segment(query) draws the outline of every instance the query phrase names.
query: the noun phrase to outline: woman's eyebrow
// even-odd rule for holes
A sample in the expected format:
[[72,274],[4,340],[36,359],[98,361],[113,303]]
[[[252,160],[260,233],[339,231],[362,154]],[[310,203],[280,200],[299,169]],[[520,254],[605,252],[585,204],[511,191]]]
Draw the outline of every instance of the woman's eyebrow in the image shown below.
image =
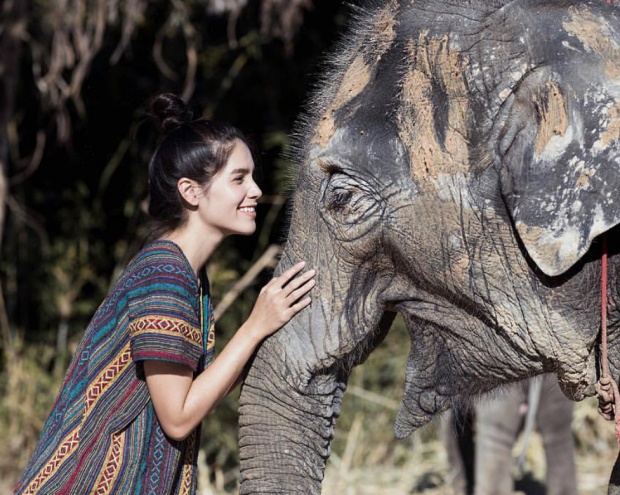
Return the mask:
[[231,174],[236,174],[243,173],[247,174],[251,173],[250,169],[248,168],[237,168],[230,171]]

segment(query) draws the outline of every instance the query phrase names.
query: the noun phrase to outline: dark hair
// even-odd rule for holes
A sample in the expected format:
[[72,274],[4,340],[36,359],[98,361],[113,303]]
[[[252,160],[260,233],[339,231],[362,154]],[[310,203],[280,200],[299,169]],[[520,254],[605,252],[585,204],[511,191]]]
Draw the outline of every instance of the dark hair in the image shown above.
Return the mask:
[[252,149],[248,140],[240,130],[228,123],[220,121],[213,121],[202,118],[194,119],[191,110],[181,98],[174,94],[165,93],[152,98],[148,115],[160,128],[163,135],[151,159],[149,167],[149,206],[148,210],[153,226],[150,237],[158,237],[183,225],[187,218],[186,205],[177,188],[178,180],[185,177],[193,180],[206,187],[217,173],[225,166],[238,139]]

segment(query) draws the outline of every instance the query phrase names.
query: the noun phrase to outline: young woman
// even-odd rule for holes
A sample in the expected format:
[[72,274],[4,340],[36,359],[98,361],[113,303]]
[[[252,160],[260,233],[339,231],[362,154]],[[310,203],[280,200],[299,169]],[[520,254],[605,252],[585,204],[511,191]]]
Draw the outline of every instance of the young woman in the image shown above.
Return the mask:
[[213,358],[214,330],[205,264],[224,238],[233,234],[249,235],[255,231],[256,205],[262,192],[253,180],[254,162],[242,132],[227,124],[200,119],[193,121],[183,101],[171,94],[162,94],[152,101],[151,112],[166,133],[150,162],[150,215],[155,224],[152,239],[130,262],[93,317],[78,348],[33,456],[16,488],[16,494],[94,494],[143,495],[193,494],[196,490],[196,464],[200,422],[233,387],[258,344],[311,302],[308,293],[314,284],[314,270],[304,271],[303,261],[272,280],[261,290],[252,312],[217,358]]

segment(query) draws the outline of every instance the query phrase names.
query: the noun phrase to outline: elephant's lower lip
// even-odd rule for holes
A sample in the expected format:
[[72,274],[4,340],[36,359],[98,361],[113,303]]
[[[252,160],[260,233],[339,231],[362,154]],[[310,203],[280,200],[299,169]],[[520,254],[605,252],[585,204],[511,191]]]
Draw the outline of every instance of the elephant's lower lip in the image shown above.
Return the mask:
[[595,387],[593,384],[589,384],[589,385],[575,389],[569,388],[571,389],[566,389],[565,387],[561,386],[563,393],[572,400],[577,401],[581,401],[595,394]]
[[574,369],[572,373],[566,372],[558,372],[558,382],[563,393],[572,400],[579,401],[596,394],[596,382],[597,378],[594,356],[590,355],[590,362],[586,364],[578,377],[575,377]]

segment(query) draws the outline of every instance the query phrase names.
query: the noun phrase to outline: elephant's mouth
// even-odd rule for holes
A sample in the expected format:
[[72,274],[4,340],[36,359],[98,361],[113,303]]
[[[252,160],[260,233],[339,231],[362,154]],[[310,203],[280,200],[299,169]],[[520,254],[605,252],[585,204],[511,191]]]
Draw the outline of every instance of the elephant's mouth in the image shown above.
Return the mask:
[[[404,395],[395,426],[395,432],[398,437],[405,437],[431,420],[436,414],[445,410],[455,403],[467,405],[480,395],[500,386],[546,372],[556,372],[563,392],[571,399],[578,401],[594,394],[596,347],[592,346],[572,352],[562,349],[562,359],[553,360],[545,353],[538,351],[535,343],[517,340],[528,333],[518,335],[483,317],[456,307],[442,307],[435,303],[426,303],[419,301],[401,301],[395,307],[402,315],[411,336],[411,350],[407,365]],[[573,359],[565,360],[569,353]]]

